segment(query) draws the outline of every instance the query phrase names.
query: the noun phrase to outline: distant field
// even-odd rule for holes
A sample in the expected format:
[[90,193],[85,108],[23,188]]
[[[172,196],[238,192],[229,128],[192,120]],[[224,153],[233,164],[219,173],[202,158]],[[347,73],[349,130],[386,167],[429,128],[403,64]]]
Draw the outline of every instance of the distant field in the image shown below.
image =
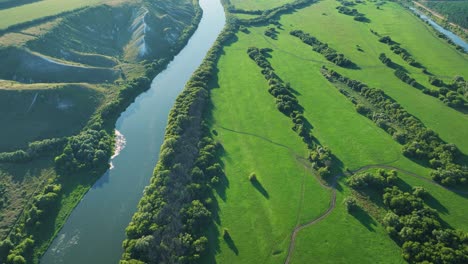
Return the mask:
[[[369,165],[390,165],[429,178],[429,169],[403,156],[399,144],[370,120],[357,113],[352,103],[320,74],[320,68],[323,64],[347,76],[383,90],[410,113],[418,118],[429,128],[437,132],[443,140],[456,144],[464,153],[468,153],[468,115],[449,107],[436,98],[426,95],[396,78],[392,70],[383,65],[377,57],[383,52],[395,62],[405,67],[414,78],[427,87],[438,89],[429,84],[427,75],[422,74],[421,70],[410,66],[371,33],[370,29],[391,37],[405,48],[432,73],[448,82],[458,74],[468,79],[468,56],[460,53],[444,41],[436,37],[429,27],[395,3],[387,2],[378,10],[373,3],[359,4],[353,7],[370,19],[369,23],[357,22],[351,17],[337,12],[338,1],[324,0],[288,15],[281,16],[277,40],[264,36],[265,30],[273,25],[262,27],[248,27],[249,33],[238,32],[236,42],[227,46],[218,64],[219,72],[216,87],[212,92],[213,112],[212,128],[220,134],[215,138],[223,144],[226,154],[222,158],[229,183],[225,199],[218,198],[220,206],[220,230],[225,227],[243,235],[232,235],[239,254],[235,255],[220,235],[218,239],[220,249],[215,252],[215,259],[221,263],[237,260],[247,263],[257,263],[259,258],[269,264],[284,261],[286,242],[277,242],[268,234],[263,234],[249,221],[258,215],[265,226],[262,208],[276,208],[282,202],[272,199],[265,205],[250,198],[249,182],[245,182],[245,175],[254,170],[252,165],[268,162],[271,176],[284,167],[286,162],[281,151],[276,149],[276,156],[282,157],[279,163],[270,152],[274,150],[245,135],[235,135],[217,128],[222,125],[239,131],[249,132],[265,136],[274,141],[289,145],[288,140],[295,140],[298,136],[294,134],[284,117],[274,106],[275,99],[267,92],[266,81],[246,53],[248,47],[272,48],[270,61],[276,73],[296,91],[296,96],[304,110],[304,115],[313,126],[312,133],[322,145],[328,146],[342,164],[335,164],[336,168],[354,170]],[[405,263],[400,254],[400,249],[377,220],[363,211],[357,217],[347,213],[341,201],[353,192],[341,181],[338,191],[335,210],[324,220],[299,232],[291,263],[308,263],[312,258],[320,263]],[[434,198],[429,203],[451,227],[466,230],[464,209],[468,200],[464,197],[412,176],[401,174],[401,178],[412,186],[424,186]],[[343,54],[358,65],[359,69],[344,69],[333,64],[289,33],[293,29],[304,30]],[[304,204],[313,204],[320,199],[321,209],[331,198],[316,184],[306,188]],[[268,190],[277,188],[276,184],[289,185],[289,181],[266,184]],[[265,243],[278,250],[278,255],[267,253]],[[252,2],[260,6],[262,1],[243,2],[246,9],[252,9]],[[301,217],[301,224],[314,219],[314,213],[309,213],[310,218]],[[289,205],[293,209],[297,204],[297,199],[290,198]],[[247,219],[235,217],[242,211]],[[287,186],[282,186],[282,192],[291,192]]]
[[231,4],[235,6],[237,8],[247,10],[264,10],[273,8],[288,3],[295,1],[293,0],[230,0]]
[[13,25],[29,21],[43,17],[55,15],[63,12],[68,11],[82,7],[108,1],[110,0],[44,0],[29,4],[7,9],[3,10],[0,10],[0,29],[3,29]]

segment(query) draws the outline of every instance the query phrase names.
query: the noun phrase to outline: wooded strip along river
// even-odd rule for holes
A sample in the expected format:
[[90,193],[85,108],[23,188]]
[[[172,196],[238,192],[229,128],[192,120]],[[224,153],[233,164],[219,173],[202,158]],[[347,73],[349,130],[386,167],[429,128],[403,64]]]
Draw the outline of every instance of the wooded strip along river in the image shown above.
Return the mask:
[[91,264],[96,263],[103,264],[118,263],[122,253],[122,243],[125,238],[125,229],[134,213],[145,186],[149,184],[150,177],[157,162],[164,135],[169,113],[178,95],[182,90],[194,71],[198,68],[206,54],[225,25],[225,15],[224,10],[219,0],[200,0],[200,4],[203,10],[203,16],[197,29],[186,46],[174,59],[163,72],[158,75],[152,82],[150,90],[140,95],[132,105],[121,115],[116,124],[116,128],[125,139],[126,143],[118,155],[112,158],[112,168],[98,180],[74,210],[65,224],[41,260],[41,263]]

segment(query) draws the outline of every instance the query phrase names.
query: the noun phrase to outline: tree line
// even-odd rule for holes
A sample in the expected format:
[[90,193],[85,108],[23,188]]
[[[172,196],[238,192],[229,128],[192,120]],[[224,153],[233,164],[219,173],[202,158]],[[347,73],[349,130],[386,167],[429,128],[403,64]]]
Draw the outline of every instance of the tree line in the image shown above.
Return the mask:
[[466,91],[467,83],[461,76],[456,76],[451,84],[446,83],[442,80],[432,75],[429,75],[428,80],[430,84],[436,87],[439,87],[439,89],[429,89],[416,81],[415,79],[411,77],[403,67],[395,63],[382,52],[379,56],[379,60],[384,64],[390,68],[395,69],[394,73],[397,78],[406,83],[416,88],[421,90],[423,93],[437,98],[447,105],[455,109],[464,108],[468,107],[467,100],[467,95]]
[[454,144],[449,144],[443,141],[434,131],[429,129],[418,119],[410,114],[400,105],[394,100],[379,89],[371,88],[367,85],[356,80],[353,80],[325,67],[322,67],[322,75],[329,81],[333,83],[341,83],[355,92],[359,96],[354,96],[345,91],[340,92],[354,103],[358,112],[371,120],[393,137],[396,141],[403,145],[402,151],[405,156],[424,163],[434,169],[431,173],[432,179],[445,185],[467,184],[468,178],[468,172],[467,167],[457,162],[464,156]]
[[321,54],[329,61],[339,66],[348,68],[351,67],[355,67],[356,65],[342,54],[337,52],[337,51],[330,47],[327,44],[320,41],[316,38],[307,33],[306,33],[301,30],[292,30],[290,34],[302,40],[306,44],[312,47],[313,50]]
[[313,167],[321,177],[325,177],[330,176],[333,156],[329,148],[321,145],[316,141],[311,131],[312,126],[303,114],[303,109],[289,84],[285,83],[276,73],[267,58],[268,54],[274,50],[268,48],[260,49],[256,47],[250,47],[247,51],[250,58],[262,69],[261,72],[264,77],[268,82],[269,86],[268,92],[276,99],[276,103],[277,109],[292,120],[293,124],[292,128],[302,139],[308,146],[310,152],[309,159],[312,163]]

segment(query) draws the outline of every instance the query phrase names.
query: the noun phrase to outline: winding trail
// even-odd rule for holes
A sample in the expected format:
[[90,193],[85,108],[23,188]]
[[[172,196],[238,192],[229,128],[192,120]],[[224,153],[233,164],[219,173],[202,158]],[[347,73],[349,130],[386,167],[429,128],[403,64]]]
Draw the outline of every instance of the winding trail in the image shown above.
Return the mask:
[[[307,158],[302,157],[291,148],[283,144],[273,141],[270,139],[260,135],[248,132],[240,131],[217,125],[214,126],[230,132],[255,137],[288,150],[292,153],[299,162],[309,169],[312,175],[314,175],[317,180],[322,187],[331,191],[330,205],[326,211],[317,217],[304,224],[296,226],[292,232],[287,257],[284,264],[289,264],[291,260],[295,246],[297,236],[300,231],[317,223],[323,220],[332,213],[336,206],[336,186],[339,179],[343,176],[348,176],[371,169],[390,169],[424,181],[428,183],[461,195],[468,195],[468,191],[462,191],[443,186],[423,176],[417,174],[388,164],[395,162],[393,161],[385,163],[367,165],[351,171],[339,173],[333,177],[331,185],[326,184],[318,177],[316,172],[313,169]],[[302,185],[301,192],[304,191]]]

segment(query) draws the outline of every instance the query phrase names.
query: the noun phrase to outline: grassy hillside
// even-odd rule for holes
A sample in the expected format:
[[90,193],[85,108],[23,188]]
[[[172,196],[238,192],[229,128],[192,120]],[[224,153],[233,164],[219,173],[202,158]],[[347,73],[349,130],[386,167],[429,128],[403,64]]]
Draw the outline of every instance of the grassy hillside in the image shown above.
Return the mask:
[[10,151],[17,149],[19,147],[25,147],[26,143],[35,141],[46,138],[53,138],[66,136],[78,133],[86,124],[91,116],[102,102],[104,98],[102,90],[98,90],[81,85],[65,85],[49,89],[30,89],[18,91],[12,90],[0,90],[0,109],[1,115],[0,122],[10,125],[4,127],[0,133],[1,137],[11,139],[0,143],[0,149]]
[[[107,162],[112,153],[115,121],[138,94],[149,88],[150,80],[166,66],[168,62],[184,45],[191,33],[195,30],[200,14],[197,2],[188,0],[164,1],[65,1],[46,0],[17,6],[0,11],[0,28],[15,26],[15,32],[9,30],[0,32],[0,79],[0,121],[6,125],[0,134],[5,139],[0,144],[0,263],[36,263],[75,206],[97,178],[108,168]],[[58,18],[32,20],[65,12]],[[61,165],[53,161],[58,154],[62,157]],[[74,154],[74,158],[65,162],[66,156]]]

